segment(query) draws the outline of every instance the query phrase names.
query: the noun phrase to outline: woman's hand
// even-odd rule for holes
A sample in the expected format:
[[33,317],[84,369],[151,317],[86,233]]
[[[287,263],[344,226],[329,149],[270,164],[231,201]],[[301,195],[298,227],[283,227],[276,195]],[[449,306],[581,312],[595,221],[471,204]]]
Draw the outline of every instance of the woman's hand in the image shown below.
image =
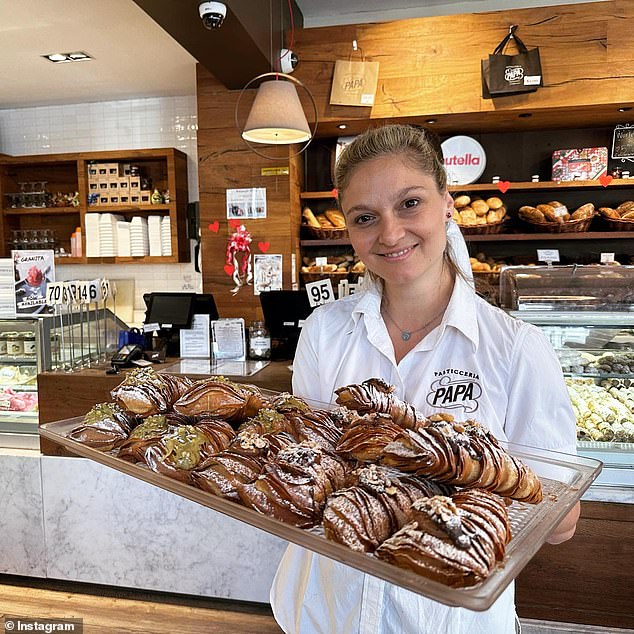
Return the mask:
[[576,528],[576,524],[579,518],[580,512],[580,502],[577,503],[554,530],[547,539],[546,542],[553,545],[559,544],[570,539],[574,535]]

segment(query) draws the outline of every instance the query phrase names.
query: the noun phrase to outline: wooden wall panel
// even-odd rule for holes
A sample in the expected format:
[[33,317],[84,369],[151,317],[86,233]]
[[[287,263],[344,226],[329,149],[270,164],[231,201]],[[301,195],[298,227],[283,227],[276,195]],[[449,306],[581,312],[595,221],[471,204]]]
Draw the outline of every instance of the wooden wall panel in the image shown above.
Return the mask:
[[[618,106],[634,105],[634,8],[632,0],[610,0],[570,5],[414,19],[391,22],[296,30],[293,48],[301,60],[293,76],[305,83],[315,97],[319,119],[318,135],[339,136],[336,124],[345,121],[349,126],[345,134],[356,134],[374,120],[423,122],[430,117],[437,118],[436,128],[440,133],[537,129],[612,125],[628,116],[617,112]],[[298,194],[302,187],[301,158],[272,161],[252,153],[240,138],[235,122],[236,103],[241,99],[239,118],[244,121],[254,91],[228,90],[207,71],[199,66],[197,82],[199,130],[199,168],[203,279],[204,290],[215,293],[221,316],[243,316],[248,320],[259,316],[259,301],[250,288],[243,288],[235,297],[230,294],[233,283],[223,270],[228,230],[225,208],[225,189],[232,187],[267,187],[269,214],[267,220],[246,221],[246,226],[252,233],[254,254],[259,240],[271,241],[270,253],[284,254],[284,288],[291,288],[291,254],[295,253],[299,270],[299,230],[301,207]],[[518,33],[529,46],[540,46],[545,86],[535,93],[488,100],[481,99],[480,60],[490,53],[512,24],[519,24]],[[366,59],[381,62],[374,107],[330,106],[329,99],[335,60],[349,58],[353,38],[357,40]],[[290,167],[289,176],[260,177],[260,168],[285,165]],[[218,233],[212,233],[207,226],[217,219],[221,225]],[[312,112],[309,101],[300,89],[300,96],[307,112]],[[530,119],[517,119],[518,113],[532,112]]]

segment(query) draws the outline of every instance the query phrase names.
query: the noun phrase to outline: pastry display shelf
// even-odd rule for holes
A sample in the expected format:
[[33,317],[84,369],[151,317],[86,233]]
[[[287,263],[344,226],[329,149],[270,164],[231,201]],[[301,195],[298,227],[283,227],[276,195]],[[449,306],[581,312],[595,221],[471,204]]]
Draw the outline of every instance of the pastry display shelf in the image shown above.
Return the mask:
[[[577,189],[603,189],[617,187],[634,187],[634,179],[617,179],[613,178],[606,187],[598,179],[592,180],[556,181],[524,182],[520,181],[516,182],[510,182],[507,190],[522,191],[538,190],[551,191]],[[474,183],[476,184],[454,185],[449,185],[447,189],[451,192],[458,192],[469,191],[500,192],[502,191],[497,183]]]
[[130,463],[117,457],[113,452],[104,453],[69,439],[66,435],[82,421],[82,417],[40,425],[40,434],[47,439],[59,444],[72,452],[181,496],[316,552],[403,587],[451,606],[459,606],[474,610],[487,610],[540,548],[552,530],[580,498],[601,471],[601,463],[595,460],[513,445],[507,446],[510,452],[526,462],[540,477],[544,490],[544,499],[540,504],[534,505],[514,502],[509,509],[513,538],[508,545],[505,560],[482,583],[466,588],[452,588],[380,560],[371,555],[354,551],[340,544],[327,540],[321,527],[305,530],[287,524],[240,505],[150,470],[143,465]]
[[38,424],[38,411],[28,411],[4,410],[0,410],[0,421],[3,425],[3,428],[6,423],[15,423],[19,424],[25,422]]
[[634,380],[634,374],[630,373],[626,374],[613,373],[607,374],[587,373],[569,372],[563,372],[564,377],[575,378],[583,378],[600,379],[598,380],[607,379],[630,379]]
[[17,365],[26,365],[37,366],[37,360],[35,357],[31,357],[4,355],[0,355],[0,366],[8,364]]
[[44,215],[58,215],[79,214],[80,212],[79,208],[75,207],[25,207],[23,208],[6,208],[2,210],[2,213],[7,216]]

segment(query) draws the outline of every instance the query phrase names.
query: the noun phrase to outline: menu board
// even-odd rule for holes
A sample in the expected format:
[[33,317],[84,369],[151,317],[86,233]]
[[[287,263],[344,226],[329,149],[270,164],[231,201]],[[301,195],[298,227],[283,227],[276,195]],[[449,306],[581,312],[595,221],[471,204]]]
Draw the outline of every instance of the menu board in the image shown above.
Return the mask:
[[617,125],[614,130],[613,139],[611,158],[616,159],[627,159],[634,160],[634,125]]

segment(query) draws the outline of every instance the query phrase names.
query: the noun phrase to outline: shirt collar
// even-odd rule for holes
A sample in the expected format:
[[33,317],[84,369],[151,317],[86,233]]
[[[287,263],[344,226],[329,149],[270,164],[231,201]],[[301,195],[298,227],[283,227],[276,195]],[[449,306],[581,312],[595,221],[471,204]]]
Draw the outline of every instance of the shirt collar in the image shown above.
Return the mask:
[[[442,321],[435,344],[447,327],[452,326],[458,330],[471,341],[476,351],[479,343],[479,332],[476,311],[476,296],[472,286],[459,275],[456,275],[453,291]],[[353,332],[362,314],[369,317],[380,318],[381,291],[381,285],[375,282],[367,285],[351,314],[352,324],[347,333]],[[421,344],[425,343],[426,337]]]

